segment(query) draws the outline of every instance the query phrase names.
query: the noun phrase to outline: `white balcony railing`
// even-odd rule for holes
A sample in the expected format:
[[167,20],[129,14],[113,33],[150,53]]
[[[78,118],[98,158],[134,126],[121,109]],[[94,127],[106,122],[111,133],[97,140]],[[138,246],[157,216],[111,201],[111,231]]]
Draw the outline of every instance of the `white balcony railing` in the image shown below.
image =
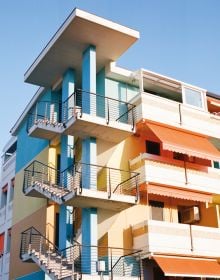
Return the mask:
[[170,159],[148,154],[144,153],[139,156],[129,161],[132,170],[140,173],[140,184],[147,182],[164,185],[177,187],[187,189],[194,191],[200,191],[208,193],[216,194],[220,194],[220,170],[209,167],[202,167],[193,163],[186,163],[185,166],[183,161]]
[[138,249],[142,248],[146,253],[158,253],[177,254],[192,255],[196,256],[219,257],[220,255],[219,249],[220,247],[220,228],[213,228],[209,227],[197,226],[185,224],[172,223],[161,221],[149,220],[134,226],[133,226],[132,230],[133,234],[133,243],[134,249]]
[[220,133],[219,129],[220,121],[220,117],[205,111],[195,108],[191,106],[161,97],[155,96],[155,95],[144,92],[137,98],[135,98],[134,102],[137,106],[137,120],[145,119],[156,122],[169,125],[176,127],[180,127],[187,130],[199,133],[213,137],[220,138]]

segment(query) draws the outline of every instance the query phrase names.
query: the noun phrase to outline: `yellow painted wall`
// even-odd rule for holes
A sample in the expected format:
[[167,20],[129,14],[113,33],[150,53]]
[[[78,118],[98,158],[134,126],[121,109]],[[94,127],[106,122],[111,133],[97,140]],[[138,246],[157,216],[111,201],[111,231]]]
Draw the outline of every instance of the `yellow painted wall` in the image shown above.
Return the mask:
[[113,247],[122,247],[126,246],[131,245],[128,241],[128,236],[123,232],[131,226],[141,222],[142,221],[147,219],[147,205],[136,205],[118,213],[114,211],[106,210],[102,209],[98,209],[98,239],[102,239],[108,232],[108,246]]
[[[55,204],[51,204],[53,205],[48,205],[46,215],[46,236],[51,242],[55,243],[55,239],[56,221],[56,213],[60,212],[59,211],[59,206]],[[49,147],[48,154],[48,165],[54,168],[57,168],[57,156],[59,152],[60,154],[60,147],[59,145],[56,147]]]
[[113,143],[97,139],[97,164],[105,166],[128,170],[129,168],[129,160],[135,157],[145,150],[145,141],[139,137],[133,136],[131,136],[117,145]]
[[[47,204],[47,200],[45,199],[29,197],[25,196],[22,190],[23,189],[24,171],[23,169],[17,173],[15,177],[14,199],[13,206],[13,219],[12,224],[15,224],[22,220],[26,217],[34,213],[39,209],[46,205]],[[41,162],[46,163],[48,162],[48,148],[46,148],[34,159],[32,160],[37,160]]]

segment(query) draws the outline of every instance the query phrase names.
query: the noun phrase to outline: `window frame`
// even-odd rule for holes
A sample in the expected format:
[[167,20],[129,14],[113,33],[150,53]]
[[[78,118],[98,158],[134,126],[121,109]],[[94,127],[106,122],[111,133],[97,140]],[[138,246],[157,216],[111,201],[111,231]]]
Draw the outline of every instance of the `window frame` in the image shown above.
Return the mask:
[[[204,111],[207,111],[206,96],[206,92],[204,90],[197,88],[196,88],[192,86],[183,84],[182,87],[182,100],[183,104],[193,108],[196,109]],[[202,103],[201,105],[203,106],[200,107],[190,104],[186,102],[186,91],[187,89],[200,93],[201,97],[201,103]]]

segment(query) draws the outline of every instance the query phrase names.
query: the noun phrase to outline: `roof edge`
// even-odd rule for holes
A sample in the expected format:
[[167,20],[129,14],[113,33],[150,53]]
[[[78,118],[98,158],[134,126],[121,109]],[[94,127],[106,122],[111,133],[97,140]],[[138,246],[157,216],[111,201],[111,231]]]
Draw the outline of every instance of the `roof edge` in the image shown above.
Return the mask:
[[13,135],[11,136],[16,136],[16,133],[19,127],[26,116],[28,112],[40,96],[45,90],[45,88],[44,87],[40,87],[36,92],[29,102],[26,106],[25,108],[18,119],[17,120],[13,127],[11,128],[10,133]]

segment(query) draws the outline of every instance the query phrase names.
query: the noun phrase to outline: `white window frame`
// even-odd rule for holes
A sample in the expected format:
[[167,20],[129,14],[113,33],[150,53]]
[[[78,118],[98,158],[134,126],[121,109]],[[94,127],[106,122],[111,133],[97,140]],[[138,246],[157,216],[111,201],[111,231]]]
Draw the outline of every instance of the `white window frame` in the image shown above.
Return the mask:
[[[191,107],[195,109],[195,108],[199,110],[207,111],[206,96],[206,91],[203,90],[198,88],[193,87],[193,86],[182,84],[182,98],[183,104]],[[190,104],[186,102],[186,94],[185,96],[186,89],[189,89],[200,93],[201,95],[202,103],[202,107],[198,107]]]

